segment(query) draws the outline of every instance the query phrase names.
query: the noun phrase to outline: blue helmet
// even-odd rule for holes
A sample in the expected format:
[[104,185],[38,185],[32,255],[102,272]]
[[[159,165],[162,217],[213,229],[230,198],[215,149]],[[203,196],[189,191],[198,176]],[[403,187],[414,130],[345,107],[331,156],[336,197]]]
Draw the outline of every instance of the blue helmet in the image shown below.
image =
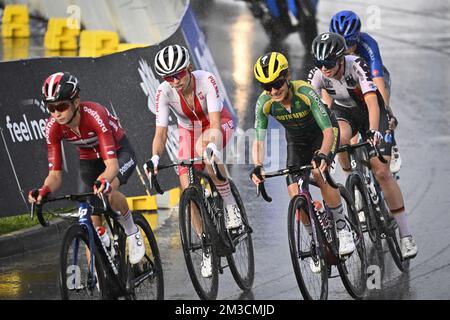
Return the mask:
[[345,38],[346,42],[349,47],[355,44],[359,37],[361,26],[361,22],[358,16],[352,11],[340,11],[333,16],[331,20],[329,29],[331,33],[332,32],[337,33],[341,35]]

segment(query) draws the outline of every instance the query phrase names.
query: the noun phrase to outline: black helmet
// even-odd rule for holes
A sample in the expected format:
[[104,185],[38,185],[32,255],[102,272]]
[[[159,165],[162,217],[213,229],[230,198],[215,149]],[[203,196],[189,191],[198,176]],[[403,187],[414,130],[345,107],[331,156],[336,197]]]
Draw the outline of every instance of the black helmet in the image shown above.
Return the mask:
[[330,60],[336,60],[345,55],[346,48],[346,43],[344,38],[340,35],[336,33],[331,33],[327,32],[319,35],[314,39],[312,45],[312,49],[313,55],[315,60],[319,61]]
[[74,76],[67,72],[59,72],[51,75],[46,79],[42,87],[43,100],[45,103],[56,102],[62,101],[71,100],[76,97],[80,90],[79,85],[78,79]]

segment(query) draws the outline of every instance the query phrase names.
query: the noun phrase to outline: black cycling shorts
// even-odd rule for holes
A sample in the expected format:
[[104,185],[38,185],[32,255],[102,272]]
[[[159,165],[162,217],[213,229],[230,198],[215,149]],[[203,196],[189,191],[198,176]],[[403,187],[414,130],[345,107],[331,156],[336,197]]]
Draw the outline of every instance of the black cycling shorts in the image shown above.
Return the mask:
[[[369,128],[369,116],[367,106],[349,108],[340,106],[333,102],[331,109],[332,112],[335,116],[338,121],[344,121],[348,123],[351,127],[352,132],[352,136],[354,136],[359,132],[364,140],[366,140],[366,132]],[[379,131],[385,138],[386,132],[389,128],[388,116],[382,97],[378,93],[378,103],[380,107]],[[385,156],[391,156],[391,151],[392,147],[395,143],[395,139],[389,143],[384,140],[379,144],[380,153]]]
[[[80,165],[79,176],[78,192],[83,193],[92,192],[93,185],[101,173],[103,173],[106,167],[105,168],[104,160],[100,158],[101,159],[89,160],[80,160],[79,165]],[[121,148],[117,152],[117,156],[119,164],[119,172],[117,176],[121,185],[126,184],[129,178],[133,173],[137,163],[135,153],[126,136],[124,136],[120,142]]]
[[[312,160],[314,153],[319,150],[322,144],[323,139],[323,135],[321,132],[315,139],[308,141],[301,141],[295,142],[293,138],[287,139],[288,142],[287,147],[287,156],[286,167],[298,167],[310,164]],[[332,149],[328,155],[331,162],[334,158],[337,150],[339,146],[339,140],[340,136],[339,132],[339,128],[336,121],[332,119],[333,128],[334,136],[334,143]],[[288,186],[294,183],[297,183],[299,176],[295,174],[290,174],[286,177],[286,181]]]

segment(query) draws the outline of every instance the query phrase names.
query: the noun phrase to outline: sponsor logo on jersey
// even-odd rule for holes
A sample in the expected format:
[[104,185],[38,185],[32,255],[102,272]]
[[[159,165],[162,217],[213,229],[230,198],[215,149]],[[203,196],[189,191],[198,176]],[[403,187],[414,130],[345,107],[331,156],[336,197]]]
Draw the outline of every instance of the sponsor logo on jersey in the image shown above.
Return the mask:
[[136,164],[135,163],[133,159],[130,159],[129,161],[122,166],[119,170],[119,172],[123,175],[132,167]]
[[220,97],[219,92],[219,90],[216,82],[213,76],[212,75],[208,77],[208,78],[213,86],[215,90],[216,94],[217,99],[218,98]]
[[205,98],[205,97],[202,91],[200,91],[197,95],[199,99],[200,100],[204,100]]
[[108,130],[105,124],[98,113],[98,112],[88,107],[84,106],[83,109],[86,112],[91,116],[92,116],[97,123],[100,127],[102,132],[104,133],[108,131]]
[[345,79],[346,82],[348,87],[354,87],[358,84],[357,83],[353,77],[352,75],[348,75]]
[[48,120],[46,128],[46,140],[47,144],[51,145],[50,138],[50,132],[52,127],[56,121],[56,119],[52,117]]
[[115,155],[115,151],[109,151],[108,150],[107,155]]
[[372,72],[373,77],[377,77],[379,74],[379,70],[377,69],[373,69]]
[[95,132],[88,132],[89,137],[90,136],[94,136],[95,134]]
[[323,104],[321,99],[319,97],[314,90],[310,90],[309,95],[309,96],[313,98],[313,99],[316,103],[319,110],[323,115],[328,115]]
[[280,121],[286,121],[290,120],[303,118],[309,115],[310,111],[311,110],[304,110],[306,111],[297,112],[292,114],[275,116],[276,119]]

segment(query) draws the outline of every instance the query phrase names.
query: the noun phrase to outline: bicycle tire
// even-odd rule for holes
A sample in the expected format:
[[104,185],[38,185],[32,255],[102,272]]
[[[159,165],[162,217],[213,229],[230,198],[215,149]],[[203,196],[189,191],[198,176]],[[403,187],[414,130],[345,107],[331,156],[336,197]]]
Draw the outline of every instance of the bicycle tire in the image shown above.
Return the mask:
[[[63,239],[60,254],[60,272],[59,276],[61,297],[64,300],[95,300],[99,299],[104,300],[109,298],[108,290],[104,271],[105,269],[100,254],[94,244],[95,269],[97,276],[97,284],[93,285],[89,284],[92,278],[89,268],[89,261],[90,257],[87,253],[91,251],[88,238],[88,232],[85,226],[74,224],[66,231]],[[85,268],[78,266],[85,263]],[[70,255],[72,249],[72,254],[73,260]],[[71,276],[67,277],[70,271]]]
[[[384,198],[380,197],[380,207],[381,213],[383,217],[383,221],[385,228],[386,241],[388,245],[389,250],[394,262],[398,269],[402,272],[406,272],[409,268],[410,261],[409,259],[403,260],[402,256],[400,244],[400,238],[399,229],[397,224],[395,220],[389,217],[389,214]],[[391,220],[392,219],[392,223],[390,226],[387,222]],[[381,195],[379,191],[379,196]],[[378,187],[377,190],[378,193]]]
[[[253,245],[252,238],[249,227],[248,219],[243,202],[237,189],[233,181],[229,179],[232,194],[235,199],[240,211],[242,220],[244,225],[244,231],[246,234],[244,239],[237,244],[236,250],[232,255],[228,255],[227,258],[230,270],[238,286],[244,291],[248,291],[253,287],[255,269]],[[238,268],[237,264],[238,260],[244,262],[245,266],[242,268]],[[247,253],[243,259],[235,259],[239,256],[240,258],[245,252]],[[243,266],[239,262],[238,266]]]
[[[342,260],[337,266],[342,281],[348,293],[355,299],[362,299],[365,293],[367,277],[367,269],[368,265],[367,260],[367,255],[364,238],[359,218],[354,209],[351,196],[344,186],[342,184],[338,184],[340,193],[346,216],[347,224],[350,227],[353,234],[356,246],[356,252],[354,252],[344,260]],[[357,264],[355,268],[350,268],[353,261]]]
[[[205,300],[216,300],[218,292],[218,274],[219,258],[216,253],[216,244],[212,234],[213,227],[207,214],[206,209],[203,203],[203,199],[195,187],[188,187],[183,192],[180,199],[179,210],[179,222],[181,241],[185,260],[189,275],[194,288],[200,299]],[[201,274],[200,262],[202,261],[203,247],[202,249],[201,239],[199,239],[191,223],[191,216],[190,211],[191,203],[194,203],[199,210],[201,217],[205,218],[202,222],[203,230],[209,250],[209,252],[212,256],[212,276],[208,278],[204,278]],[[195,247],[191,247],[195,239],[198,242]]]
[[[319,264],[320,272],[314,272],[310,266],[310,259],[299,257],[303,251],[301,238],[304,233],[307,239],[305,249],[309,250],[309,254],[311,258],[311,239],[308,231],[303,226],[303,232],[300,231],[303,225],[299,217],[299,208],[308,208],[308,204],[306,200],[303,196],[297,195],[290,200],[287,220],[288,226],[288,234],[290,254],[297,283],[302,295],[305,300],[326,300],[328,296],[328,265],[325,258],[325,240],[320,228],[320,224],[313,213],[313,221],[317,235],[318,243],[318,255],[317,259]],[[314,290],[309,287],[310,281],[307,281],[307,272],[313,273],[318,289]],[[307,255],[307,251],[303,252]],[[306,267],[302,268],[303,264]]]
[[[139,282],[139,288],[144,284],[148,284],[149,286],[143,288],[143,290],[135,290],[138,288],[134,287],[134,298],[138,300],[142,299],[149,300],[164,300],[164,280],[162,264],[156,239],[150,225],[142,214],[138,212],[133,212],[133,219],[135,223],[141,230],[146,251],[145,255],[139,263],[131,266],[131,270],[133,274],[134,286]],[[141,278],[146,280],[141,282]]]
[[381,240],[379,229],[377,222],[375,218],[375,210],[371,201],[366,187],[361,177],[357,174],[353,173],[354,174],[349,175],[346,181],[346,188],[349,192],[352,197],[354,204],[356,200],[355,193],[356,189],[361,194],[362,206],[362,210],[360,210],[364,212],[364,220],[365,228],[362,230],[367,233],[371,241],[376,247],[380,251],[382,247]]

